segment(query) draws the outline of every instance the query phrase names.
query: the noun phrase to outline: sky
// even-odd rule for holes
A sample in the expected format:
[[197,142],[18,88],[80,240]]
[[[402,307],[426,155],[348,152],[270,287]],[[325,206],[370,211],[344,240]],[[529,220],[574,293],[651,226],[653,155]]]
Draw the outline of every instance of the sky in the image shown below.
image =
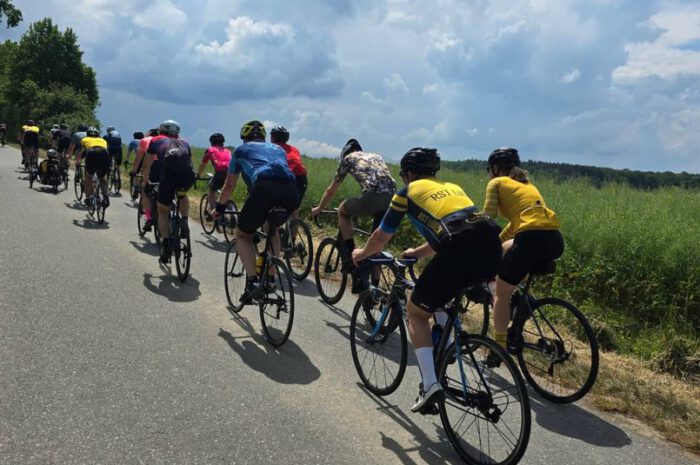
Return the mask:
[[49,16],[62,30],[70,26],[78,35],[85,62],[96,70],[101,100],[98,116],[103,125],[112,125],[125,134],[155,126],[163,119],[174,119],[181,123],[183,136],[204,147],[211,132],[222,132],[231,144],[238,145],[240,125],[252,119],[285,126],[291,133],[290,141],[308,155],[337,157],[347,138],[358,138],[366,151],[375,151],[393,162],[413,146],[437,147],[444,159],[487,158],[490,151],[499,146],[516,146],[524,159],[646,170],[700,172],[700,0],[293,0],[13,0],[26,19],[15,29],[0,28],[0,39],[18,39],[33,21]]

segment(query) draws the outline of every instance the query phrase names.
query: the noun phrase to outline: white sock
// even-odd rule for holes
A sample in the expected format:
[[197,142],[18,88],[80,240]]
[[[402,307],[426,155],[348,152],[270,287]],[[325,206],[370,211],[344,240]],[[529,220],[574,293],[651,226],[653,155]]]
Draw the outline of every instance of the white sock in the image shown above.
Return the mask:
[[[448,316],[446,312],[443,310],[439,310],[434,313],[434,316],[438,325],[439,325],[444,329],[448,320]],[[449,335],[448,342],[448,346],[452,343],[454,339],[452,331]]]
[[418,361],[419,367],[421,373],[423,385],[423,390],[427,391],[431,386],[437,382],[433,357],[433,347],[425,347],[421,348],[415,349],[416,356]]

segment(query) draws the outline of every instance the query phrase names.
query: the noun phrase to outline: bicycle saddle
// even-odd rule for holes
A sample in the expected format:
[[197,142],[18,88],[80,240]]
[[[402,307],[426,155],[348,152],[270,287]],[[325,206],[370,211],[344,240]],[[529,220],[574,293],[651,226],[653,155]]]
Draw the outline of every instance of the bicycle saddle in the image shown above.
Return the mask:
[[539,262],[533,266],[531,270],[531,274],[536,275],[544,275],[553,274],[556,269],[556,263],[553,259],[549,261]]

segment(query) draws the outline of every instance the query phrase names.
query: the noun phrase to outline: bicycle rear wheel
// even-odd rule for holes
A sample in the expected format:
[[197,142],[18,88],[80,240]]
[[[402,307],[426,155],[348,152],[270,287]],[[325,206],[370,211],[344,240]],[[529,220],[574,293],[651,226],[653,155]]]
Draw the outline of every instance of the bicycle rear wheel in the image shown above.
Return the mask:
[[407,363],[407,338],[405,325],[400,323],[396,324],[396,319],[403,318],[390,308],[381,327],[378,327],[378,322],[390,299],[390,294],[379,289],[364,291],[358,299],[353,310],[350,323],[350,339],[353,361],[358,375],[368,390],[376,395],[382,396],[390,394],[398,388],[404,376]]
[[316,253],[314,264],[315,282],[320,296],[324,302],[332,305],[338,302],[343,296],[347,282],[347,274],[342,272],[342,264],[338,247],[337,242],[335,238],[325,238],[321,242]]
[[279,232],[283,235],[282,244],[284,255],[288,267],[295,280],[300,281],[304,280],[310,273],[313,261],[313,246],[311,232],[309,227],[302,219],[292,219],[289,223],[289,230]]
[[183,228],[179,228],[178,236],[175,248],[176,269],[178,278],[181,282],[185,282],[189,275],[192,254],[191,251],[191,246],[189,228]]
[[244,305],[239,300],[245,289],[246,273],[239,255],[236,248],[236,241],[232,241],[229,245],[227,250],[225,259],[224,280],[226,297],[229,305],[227,307],[232,314],[240,313]]
[[[98,195],[95,201],[96,205],[94,206],[98,221],[99,225],[104,223],[105,215],[106,210],[104,205],[104,201],[103,197]],[[98,188],[99,190],[99,187],[95,187]]]
[[119,167],[115,166],[115,167],[112,171],[110,178],[110,189],[113,194],[119,194],[121,187],[121,178],[120,171]]
[[[230,243],[235,239],[236,235],[235,233],[237,225],[237,216],[232,213],[225,213],[225,221],[223,225],[223,229],[225,240]],[[238,211],[237,206],[233,200],[229,200],[225,206],[225,210],[228,212]]]
[[518,349],[518,361],[526,379],[533,389],[546,399],[556,403],[569,403],[580,399],[590,390],[596,380],[599,364],[599,356],[598,345],[592,328],[583,313],[569,302],[556,298],[544,298],[534,302],[531,316],[525,322],[516,345]]
[[146,220],[144,208],[143,198],[142,196],[139,200],[137,207],[137,227],[139,236],[143,237],[145,234],[144,227]]
[[76,198],[79,203],[82,200],[84,192],[84,188],[83,184],[82,179],[78,177],[77,172],[74,181],[74,189]]
[[209,214],[212,208],[209,202],[207,193],[202,195],[200,202],[199,215],[200,223],[206,235],[211,235],[216,227],[214,218]]
[[489,327],[490,313],[492,306],[490,299],[487,301],[475,302],[462,291],[458,297],[460,307],[465,310],[462,316],[461,322],[463,331],[470,334],[487,335]]
[[[530,404],[525,384],[513,360],[496,342],[484,336],[462,333],[459,346],[460,352],[457,358],[457,346],[453,344],[446,351],[439,362],[438,379],[445,392],[445,400],[438,405],[441,421],[449,439],[457,453],[467,464],[493,464],[508,465],[518,463],[525,451],[529,441],[531,422]],[[490,359],[499,362],[486,364],[485,360],[489,352],[493,354]]]
[[264,335],[268,342],[275,347],[279,347],[287,341],[292,328],[294,316],[294,296],[292,278],[283,261],[275,257],[269,257],[268,271],[272,266],[274,270],[274,276],[269,275],[260,281],[265,291],[265,295],[259,300],[260,317]]

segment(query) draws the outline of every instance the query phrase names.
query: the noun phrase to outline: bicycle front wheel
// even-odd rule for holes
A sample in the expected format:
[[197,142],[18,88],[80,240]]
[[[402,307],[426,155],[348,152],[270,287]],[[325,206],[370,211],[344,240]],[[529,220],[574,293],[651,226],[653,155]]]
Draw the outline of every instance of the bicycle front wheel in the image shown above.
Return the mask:
[[205,234],[211,235],[216,227],[214,218],[209,213],[212,208],[209,203],[208,194],[206,193],[202,195],[200,202],[199,215],[200,223],[202,227]]
[[102,197],[98,196],[95,201],[96,205],[94,206],[98,221],[99,225],[104,223],[105,216],[105,212],[106,210],[104,205],[104,201]]
[[[260,300],[259,305],[261,322],[264,334],[268,342],[275,347],[279,347],[287,341],[292,328],[294,313],[294,296],[292,278],[283,261],[275,257],[271,257],[267,270],[267,277],[261,280],[261,285],[264,289],[265,294]],[[270,275],[269,271],[273,271],[274,275]]]
[[[223,229],[225,240],[230,243],[234,240],[236,236],[235,232],[237,227],[237,216],[232,213],[225,213],[225,220],[223,225]],[[238,211],[237,206],[233,200],[229,200],[225,206],[225,211],[229,212]]]
[[284,232],[286,236],[283,240],[283,247],[285,259],[288,267],[295,280],[302,281],[307,277],[311,270],[313,258],[313,246],[311,232],[309,227],[302,219],[292,219],[289,223],[289,230]]
[[186,281],[189,275],[192,254],[191,251],[191,246],[189,228],[179,228],[179,231],[175,249],[176,268],[178,279],[182,282]]
[[591,388],[596,380],[599,364],[599,354],[597,340],[590,324],[582,312],[569,302],[556,298],[546,298],[535,301],[530,318],[525,322],[521,332],[522,339],[517,342],[518,350],[518,362],[528,383],[544,398],[556,403],[569,403],[581,399]]
[[526,450],[529,440],[531,424],[530,404],[525,384],[513,360],[496,342],[484,336],[462,333],[459,348],[454,344],[448,348],[439,363],[438,379],[445,392],[445,400],[439,403],[439,412],[444,429],[455,450],[466,463],[474,465],[489,464],[510,465],[518,462]]
[[[391,308],[387,308],[390,294],[378,289],[364,291],[358,299],[353,310],[350,323],[350,334],[351,352],[356,370],[360,378],[369,391],[377,395],[382,396],[390,394],[398,388],[404,376],[407,363],[407,337],[405,325],[400,322],[396,325],[396,319],[401,319],[403,315],[398,315]],[[386,314],[384,320],[380,327],[381,317],[384,311]]]
[[323,301],[332,305],[338,302],[343,296],[347,282],[347,274],[342,272],[342,264],[336,239],[332,238],[325,238],[320,244],[316,253],[314,264],[315,282],[320,296]]
[[82,200],[84,192],[84,188],[83,186],[82,179],[79,178],[76,172],[76,176],[74,180],[74,189],[76,198],[79,203]]
[[236,241],[232,241],[229,245],[226,253],[225,262],[225,271],[224,281],[226,297],[229,305],[227,307],[232,314],[240,313],[244,305],[239,299],[243,294],[245,289],[246,273],[239,255],[237,251],[237,246]]

